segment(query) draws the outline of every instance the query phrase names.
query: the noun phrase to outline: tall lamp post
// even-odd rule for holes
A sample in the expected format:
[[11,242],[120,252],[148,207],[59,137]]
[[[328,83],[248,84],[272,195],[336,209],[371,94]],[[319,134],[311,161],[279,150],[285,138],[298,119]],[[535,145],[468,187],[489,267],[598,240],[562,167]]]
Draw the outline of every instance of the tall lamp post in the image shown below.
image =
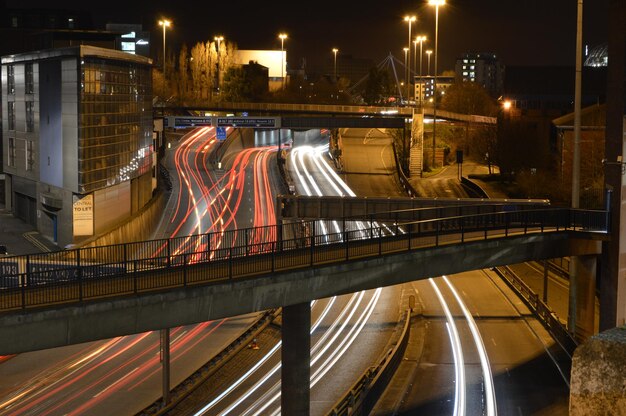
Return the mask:
[[220,52],[221,48],[220,47],[221,43],[224,39],[225,38],[221,35],[217,36],[215,36],[214,39],[217,43],[217,51],[216,49],[217,55],[217,90],[219,90],[220,82],[220,59],[219,61],[220,56]]
[[337,48],[333,48],[332,51],[334,55],[334,76],[335,84],[337,81],[337,54],[339,50]]
[[284,53],[284,42],[287,37],[287,33],[281,33],[277,36],[280,38],[281,42],[281,76],[282,88],[284,91],[284,68],[285,64]]
[[427,75],[430,76],[430,62],[431,56],[433,52],[432,50],[426,50],[425,52],[427,55],[428,60],[427,61]]
[[165,68],[166,54],[165,56],[166,48],[166,28],[170,26],[172,22],[166,19],[163,19],[158,22],[161,27],[162,25],[163,31],[163,73],[165,78]]
[[423,55],[422,50],[423,46],[423,42],[427,40],[426,36],[421,35],[423,36],[417,36],[415,42],[415,46],[419,42],[420,46],[419,61],[419,81],[420,89],[419,87],[420,99],[420,106],[422,105],[423,99],[423,90],[422,67]]
[[408,78],[407,64],[408,58],[408,52],[410,49],[409,47],[405,47],[403,48],[404,54],[405,74],[405,81],[407,85],[407,95],[406,99],[408,104],[409,98],[409,88],[408,83],[409,85]]
[[407,75],[406,77],[407,83],[407,101],[410,101],[411,96],[410,93],[410,83],[409,79],[411,75],[410,47],[411,41],[411,32],[412,22],[415,22],[417,19],[415,15],[410,16],[406,15],[403,20],[408,23],[408,46],[407,57],[408,69],[405,64],[405,67]]
[[436,158],[435,159],[436,139],[436,119],[437,97],[437,76],[438,66],[437,68],[438,60],[438,23],[439,7],[445,5],[445,0],[429,0],[428,4],[435,7],[435,12],[436,16],[435,23],[435,36],[434,79],[433,88],[434,86],[434,90],[433,97],[434,95],[433,106],[433,144],[432,165],[434,169]]

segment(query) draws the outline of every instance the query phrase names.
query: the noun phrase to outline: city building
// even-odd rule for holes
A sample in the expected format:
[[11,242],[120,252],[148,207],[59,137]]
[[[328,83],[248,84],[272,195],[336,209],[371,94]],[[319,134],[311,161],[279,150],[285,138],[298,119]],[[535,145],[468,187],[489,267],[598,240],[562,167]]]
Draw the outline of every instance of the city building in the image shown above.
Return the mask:
[[15,215],[28,222],[61,247],[81,241],[114,228],[144,206],[150,199],[155,188],[154,171],[155,158],[152,135],[153,125],[150,59],[114,50],[83,45],[4,56],[1,60],[2,100],[3,168],[6,175],[5,204]]
[[106,31],[115,34],[115,45],[114,49],[120,50],[128,53],[135,54],[150,58],[150,32],[142,30],[142,25],[138,24],[130,24],[108,23],[106,26]]
[[465,82],[474,82],[484,87],[492,97],[499,97],[502,93],[504,78],[504,66],[497,57],[496,53],[466,53],[456,60],[455,69],[456,74],[459,79]]
[[240,65],[248,65],[251,61],[268,68],[269,85],[268,87],[270,91],[275,91],[280,89],[287,77],[286,55],[286,51],[274,50],[237,50],[234,60],[234,63]]
[[[416,101],[420,102],[429,103],[433,103],[435,77],[432,75],[422,76],[421,83],[419,76],[415,77],[415,93]],[[438,102],[441,100],[441,96],[445,94],[445,92],[455,81],[455,76],[445,75],[441,75],[437,77]]]

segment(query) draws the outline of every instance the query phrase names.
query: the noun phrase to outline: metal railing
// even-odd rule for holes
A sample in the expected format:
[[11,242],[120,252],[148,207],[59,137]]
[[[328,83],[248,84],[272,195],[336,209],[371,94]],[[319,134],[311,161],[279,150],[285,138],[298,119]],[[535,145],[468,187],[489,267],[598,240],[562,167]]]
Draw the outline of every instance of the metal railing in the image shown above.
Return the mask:
[[513,234],[542,233],[568,230],[606,233],[606,212],[557,208],[519,210],[514,207],[503,206],[500,211],[387,223],[364,219],[315,220],[123,244],[75,249],[57,252],[0,258],[0,312],[130,295],[154,291],[161,291],[246,277],[260,276],[282,271],[302,269],[359,259],[365,259],[402,252],[479,240],[508,237]]

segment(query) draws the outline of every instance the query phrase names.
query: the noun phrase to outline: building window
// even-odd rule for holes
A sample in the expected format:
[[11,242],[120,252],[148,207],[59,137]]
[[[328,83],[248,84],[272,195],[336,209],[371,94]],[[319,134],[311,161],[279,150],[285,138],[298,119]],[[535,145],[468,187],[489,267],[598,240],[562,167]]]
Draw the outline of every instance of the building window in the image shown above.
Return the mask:
[[74,29],[75,25],[75,21],[74,18],[68,18],[68,28],[70,29]]
[[8,161],[7,159],[8,166],[13,167],[15,166],[15,138],[9,136],[8,141]]
[[34,130],[34,102],[30,101],[26,101],[28,102],[25,102],[26,124],[26,132],[33,132]]
[[14,65],[8,65],[7,68],[7,93],[10,94],[15,94],[15,82]]
[[8,130],[15,130],[15,102],[10,100],[7,104],[8,118]]
[[11,25],[13,28],[17,28],[19,25],[19,20],[17,16],[12,16],[11,21]]
[[33,64],[28,62],[25,66],[25,93],[28,94],[33,94],[34,92],[34,77]]
[[32,171],[34,167],[34,148],[33,141],[27,139],[26,144],[26,170],[28,171]]

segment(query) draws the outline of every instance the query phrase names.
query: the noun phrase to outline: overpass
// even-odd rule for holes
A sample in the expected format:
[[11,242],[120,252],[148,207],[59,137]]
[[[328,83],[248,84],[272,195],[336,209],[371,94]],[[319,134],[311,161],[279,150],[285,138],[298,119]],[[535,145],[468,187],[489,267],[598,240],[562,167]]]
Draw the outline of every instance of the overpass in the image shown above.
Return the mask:
[[[285,114],[309,114],[314,115],[333,114],[356,117],[374,116],[410,118],[417,109],[413,107],[384,107],[374,106],[306,104],[264,103],[246,103],[218,102],[202,106],[160,106],[156,103],[155,108],[177,112],[252,112],[258,115]],[[437,109],[437,118],[468,123],[494,125],[496,124],[496,118],[476,115],[470,115],[451,112]],[[433,117],[433,107],[423,107],[423,115]],[[284,128],[297,128],[297,125],[283,125]],[[302,117],[290,117],[297,120]],[[333,127],[324,125],[328,128]]]
[[453,273],[533,260],[570,256],[598,255],[601,250],[601,241],[607,239],[607,212],[582,210],[516,203],[459,205],[371,213],[361,216],[288,222],[272,226],[108,246],[75,249],[60,252],[1,258],[0,323],[0,355],[11,354],[184,325],[278,307],[305,304],[315,299]]

